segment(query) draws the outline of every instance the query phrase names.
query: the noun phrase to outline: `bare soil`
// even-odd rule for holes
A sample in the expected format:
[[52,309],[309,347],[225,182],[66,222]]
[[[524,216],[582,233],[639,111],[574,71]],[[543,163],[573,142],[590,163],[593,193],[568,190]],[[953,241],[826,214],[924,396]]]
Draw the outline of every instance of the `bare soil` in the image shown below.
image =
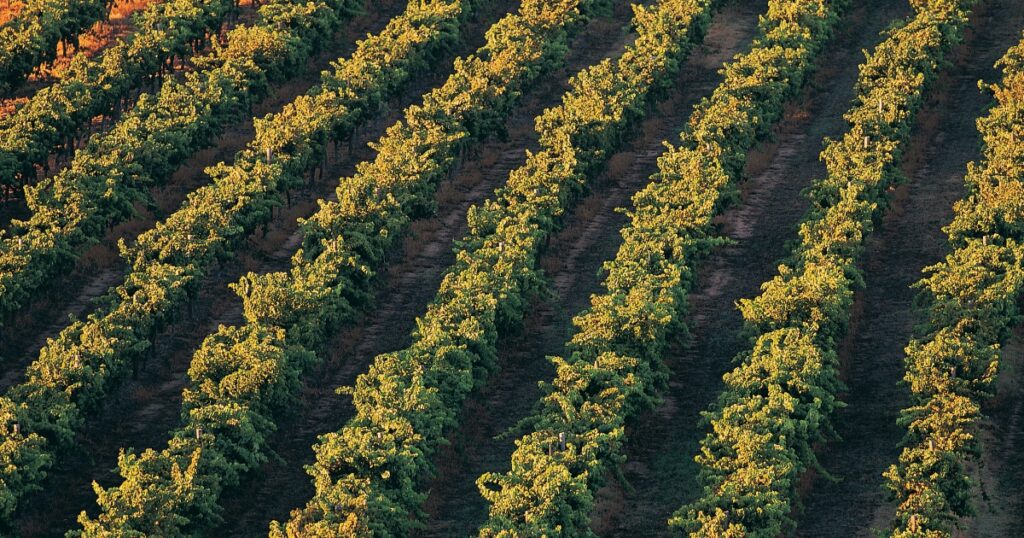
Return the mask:
[[982,408],[987,417],[979,437],[983,446],[976,472],[979,488],[975,501],[976,515],[963,523],[964,535],[981,538],[996,538],[1024,535],[1024,460],[1021,456],[1021,448],[1024,443],[1024,357],[1024,327],[1018,327],[1010,341],[1004,346],[996,397]]

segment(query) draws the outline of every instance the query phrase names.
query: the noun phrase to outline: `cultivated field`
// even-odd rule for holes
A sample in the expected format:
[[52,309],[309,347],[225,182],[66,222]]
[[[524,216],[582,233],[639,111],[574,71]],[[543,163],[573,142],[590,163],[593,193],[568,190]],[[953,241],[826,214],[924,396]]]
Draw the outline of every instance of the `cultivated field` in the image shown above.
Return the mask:
[[1024,188],[1024,0],[181,0],[13,0],[0,4],[0,536],[388,536],[999,537],[1024,535]]

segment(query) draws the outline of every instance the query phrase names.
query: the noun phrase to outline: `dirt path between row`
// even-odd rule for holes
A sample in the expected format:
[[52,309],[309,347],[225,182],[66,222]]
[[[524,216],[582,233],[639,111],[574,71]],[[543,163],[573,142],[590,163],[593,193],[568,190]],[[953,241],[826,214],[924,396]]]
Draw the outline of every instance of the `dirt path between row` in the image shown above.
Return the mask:
[[965,42],[952,55],[953,64],[937,81],[920,115],[902,167],[909,181],[897,188],[882,223],[869,238],[861,264],[867,288],[856,293],[851,327],[839,351],[847,390],[841,397],[848,407],[839,411],[835,420],[840,440],[820,449],[822,466],[841,481],[808,480],[809,489],[803,495],[805,510],[798,523],[800,537],[873,537],[872,528],[886,528],[896,506],[886,500],[881,473],[899,457],[899,444],[906,431],[896,423],[899,410],[909,404],[909,391],[900,383],[904,374],[904,348],[923,317],[913,303],[918,291],[909,287],[921,277],[921,269],[942,259],[948,249],[942,228],[952,219],[952,204],[965,193],[963,179],[968,161],[980,158],[980,139],[975,124],[992,100],[978,89],[977,80],[997,81],[999,74],[992,65],[1017,41],[1024,26],[1024,1],[1006,0],[986,3],[975,11]]
[[825,171],[818,159],[823,136],[839,136],[846,126],[842,116],[850,104],[861,49],[871,47],[879,41],[878,31],[909,11],[905,3],[898,0],[872,0],[848,9],[839,34],[819,62],[820,68],[809,87],[789,107],[772,143],[763,144],[748,157],[747,180],[742,189],[742,201],[716,220],[720,234],[735,240],[737,244],[716,250],[698,269],[698,282],[689,298],[690,312],[686,320],[692,336],[671,343],[663,359],[672,373],[663,404],[628,427],[627,462],[622,469],[626,484],[615,478],[599,492],[594,528],[602,536],[668,536],[667,520],[676,509],[700,494],[693,457],[706,430],[700,423],[700,413],[708,408],[721,390],[721,377],[732,365],[732,358],[748,344],[740,334],[743,320],[734,306],[736,300],[758,294],[760,283],[774,275],[777,260],[787,253],[787,242],[795,238],[795,226],[808,206],[800,192]]
[[997,385],[997,396],[982,408],[989,419],[984,423],[980,437],[982,445],[981,463],[976,475],[981,489],[975,497],[976,516],[964,522],[965,536],[981,538],[1000,538],[1010,536],[1024,536],[1024,459],[1021,455],[1024,445],[1024,326],[1020,326],[1004,348]]

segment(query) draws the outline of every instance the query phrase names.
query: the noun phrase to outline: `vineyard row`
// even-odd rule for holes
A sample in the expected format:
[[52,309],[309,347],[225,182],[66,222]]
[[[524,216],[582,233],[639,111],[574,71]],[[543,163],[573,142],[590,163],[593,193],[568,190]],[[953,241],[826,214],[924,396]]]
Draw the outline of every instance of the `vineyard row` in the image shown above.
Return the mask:
[[109,132],[97,134],[77,152],[70,166],[55,176],[25,189],[25,197],[32,214],[28,221],[14,221],[9,231],[0,235],[0,313],[9,314],[28,303],[34,293],[75,262],[84,247],[97,241],[108,228],[135,215],[135,203],[145,199],[151,186],[166,181],[187,157],[210,144],[229,122],[250,109],[253,103],[268,92],[270,82],[290,77],[316,49],[330,38],[342,19],[354,15],[355,0],[332,0],[307,3],[296,0],[282,0],[261,5],[257,23],[235,28],[228,34],[226,46],[215,45],[210,54],[193,59],[198,70],[186,74],[184,83],[168,78],[157,95],[143,94],[134,107]]
[[[341,22],[337,14],[351,10],[347,0],[337,3],[296,3],[286,0],[262,5],[260,21],[254,26],[235,28],[228,37],[228,44],[206,59],[210,69],[191,74],[183,85],[169,80],[157,98],[145,96],[111,133],[94,138],[79,154],[71,168],[54,179],[47,212],[32,216],[38,227],[30,227],[24,235],[4,240],[19,247],[26,264],[49,260],[52,272],[63,258],[70,258],[68,240],[81,235],[85,217],[116,208],[125,216],[132,211],[130,189],[147,178],[169,175],[174,164],[207,140],[244,106],[248,99],[266,90],[267,79],[280,77],[288,66],[297,65]],[[197,276],[195,267],[156,262],[132,269],[124,285],[115,288],[87,320],[74,322],[55,339],[49,340],[27,371],[27,381],[10,389],[0,402],[0,519],[8,519],[25,493],[36,490],[59,451],[69,449],[86,415],[103,402],[110,384],[131,371],[130,365],[145,353],[160,324],[173,312],[171,305],[183,303]],[[236,183],[230,177],[190,200],[203,203],[202,195],[213,196],[227,206],[245,205],[247,185]],[[6,300],[17,279],[7,272],[0,274],[0,290]],[[187,204],[185,210],[201,226],[210,214]],[[207,237],[216,245],[219,237]]]

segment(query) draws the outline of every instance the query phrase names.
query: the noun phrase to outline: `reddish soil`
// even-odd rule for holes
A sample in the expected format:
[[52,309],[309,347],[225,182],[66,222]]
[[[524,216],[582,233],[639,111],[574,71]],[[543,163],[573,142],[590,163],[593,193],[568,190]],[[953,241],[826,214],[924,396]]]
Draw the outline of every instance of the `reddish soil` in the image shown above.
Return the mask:
[[136,29],[132,15],[161,0],[119,0],[112,8],[108,18],[94,24],[92,28],[81,34],[78,48],[71,47],[65,52],[58,46],[58,58],[44,69],[32,79],[47,82],[63,77],[75,54],[82,53],[91,58],[102,52],[109,44],[134,32]]
[[846,126],[841,116],[849,106],[861,50],[879,42],[878,32],[909,9],[897,0],[875,0],[852,7],[833,44],[818,64],[822,66],[807,89],[789,106],[772,142],[763,144],[750,154],[741,202],[718,219],[719,233],[737,242],[720,249],[703,262],[698,272],[698,284],[690,296],[689,337],[671,343],[663,359],[672,373],[663,403],[628,429],[627,463],[622,467],[622,479],[609,476],[609,484],[599,492],[593,528],[600,534],[611,536],[668,536],[667,520],[673,512],[701,492],[696,481],[697,467],[692,458],[705,431],[699,414],[708,408],[721,389],[721,375],[732,366],[731,359],[747,345],[740,333],[743,320],[734,306],[736,300],[758,294],[760,283],[774,275],[777,260],[783,256],[807,205],[800,192],[825,171],[818,158],[822,137],[840,135]]
[[[921,277],[921,269],[942,259],[948,249],[942,229],[952,217],[952,203],[964,195],[963,179],[968,161],[980,158],[978,134],[974,120],[985,113],[992,99],[977,89],[978,79],[997,80],[1000,74],[992,66],[1017,41],[1024,24],[1024,3],[1020,0],[990,1],[976,11],[964,44],[957,48],[952,58],[954,64],[936,83],[918,120],[903,166],[908,181],[893,192],[891,207],[868,241],[862,264],[867,288],[856,293],[856,312],[839,354],[848,391],[841,396],[848,406],[835,417],[839,439],[820,450],[822,466],[840,481],[814,480],[803,497],[805,509],[797,524],[801,537],[873,537],[872,528],[885,528],[896,506],[886,500],[881,473],[899,457],[899,444],[906,430],[896,424],[899,410],[909,404],[909,392],[900,382],[904,374],[904,348],[923,319],[913,300],[919,291],[909,287]],[[991,535],[980,531],[969,536]]]
[[615,208],[628,206],[632,195],[645,185],[657,169],[656,160],[665,150],[662,141],[676,139],[694,105],[721,81],[717,72],[722,63],[745,48],[753,36],[758,13],[763,9],[762,1],[744,5],[732,4],[716,16],[702,47],[695,49],[667,93],[636,131],[633,143],[611,157],[607,171],[591,183],[592,189],[565,220],[562,230],[553,237],[539,262],[549,280],[548,292],[532,301],[522,331],[504,337],[499,347],[499,370],[488,379],[486,385],[469,398],[461,413],[460,427],[449,436],[450,444],[439,453],[439,477],[433,481],[426,507],[430,521],[422,536],[464,536],[472,533],[487,518],[487,504],[478,492],[474,481],[484,472],[506,470],[514,447],[514,436],[495,439],[526,416],[541,395],[537,382],[551,379],[555,372],[545,357],[564,353],[564,342],[572,335],[571,316],[589,305],[589,295],[601,292],[600,267],[604,260],[613,258],[621,240],[618,231],[627,221]]

